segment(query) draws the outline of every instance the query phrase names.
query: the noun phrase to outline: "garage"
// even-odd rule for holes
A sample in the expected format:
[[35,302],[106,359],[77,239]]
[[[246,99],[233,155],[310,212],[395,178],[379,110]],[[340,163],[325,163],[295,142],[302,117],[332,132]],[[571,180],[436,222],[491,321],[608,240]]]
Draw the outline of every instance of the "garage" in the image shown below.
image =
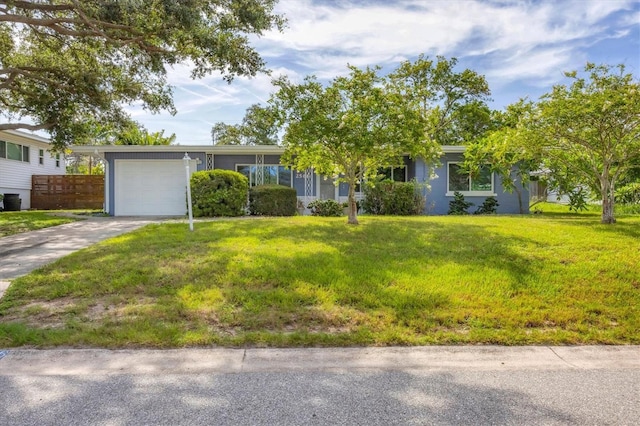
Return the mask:
[[[185,215],[187,210],[186,203],[186,184],[185,167],[182,160],[115,160],[114,204],[116,216],[175,215]],[[193,160],[190,168],[193,172],[196,168],[196,164]]]

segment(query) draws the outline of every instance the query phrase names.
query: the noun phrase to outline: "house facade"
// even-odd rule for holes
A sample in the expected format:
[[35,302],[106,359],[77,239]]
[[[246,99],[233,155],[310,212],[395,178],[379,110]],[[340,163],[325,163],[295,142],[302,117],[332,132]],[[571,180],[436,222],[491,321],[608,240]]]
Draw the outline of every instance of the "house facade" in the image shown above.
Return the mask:
[[50,150],[50,144],[48,139],[27,133],[18,131],[6,130],[8,131],[0,131],[0,194],[19,194],[21,201],[21,209],[30,209],[32,175],[62,175],[66,173],[65,165],[63,156],[59,154],[53,154]]
[[[291,170],[279,162],[284,149],[278,146],[192,146],[180,145],[158,146],[130,146],[108,145],[104,146],[76,146],[71,148],[75,153],[93,155],[105,162],[105,212],[117,216],[162,215],[186,215],[186,184],[187,174],[197,171],[218,169],[238,171],[248,177],[251,186],[262,184],[277,184],[295,188],[299,199],[306,205],[316,199],[333,199],[340,202],[347,201],[348,187],[344,182],[336,186],[334,180],[319,175],[312,170]],[[447,214],[454,192],[458,191],[464,194],[466,199],[478,206],[489,196],[497,197],[499,203],[498,214],[516,214],[520,212],[517,193],[506,193],[499,178],[487,170],[474,179],[456,172],[463,160],[464,146],[444,146],[440,166],[430,171],[423,161],[406,158],[404,166],[386,169],[382,172],[395,181],[409,181],[415,178],[418,182],[429,184],[423,190],[427,201],[424,214]],[[523,187],[521,195],[524,199],[524,205],[528,213],[528,190]],[[186,153],[189,158],[187,171],[184,159]],[[362,192],[357,191],[356,197],[363,198]]]

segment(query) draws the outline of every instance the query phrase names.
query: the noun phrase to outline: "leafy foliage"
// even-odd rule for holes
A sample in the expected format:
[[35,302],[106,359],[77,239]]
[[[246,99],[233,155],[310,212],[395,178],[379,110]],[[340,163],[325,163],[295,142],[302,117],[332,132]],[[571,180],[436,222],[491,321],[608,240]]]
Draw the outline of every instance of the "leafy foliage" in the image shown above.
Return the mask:
[[248,190],[248,179],[243,175],[234,171],[222,170],[207,170],[193,173],[190,180],[192,194],[193,212],[194,217],[240,216],[245,215],[245,207],[247,202]]
[[342,216],[343,212],[343,208],[340,203],[334,200],[329,199],[327,200],[315,200],[309,203],[307,207],[311,212],[311,216],[336,217]]
[[297,199],[296,190],[290,187],[286,187],[282,185],[261,185],[250,188],[249,193],[249,210],[252,215],[271,216],[294,216],[297,210]]
[[449,202],[449,208],[448,215],[465,215],[469,214],[468,209],[475,204],[465,200],[463,194],[456,191],[454,194],[454,199]]
[[177,139],[175,134],[165,137],[164,134],[164,130],[150,133],[145,129],[135,125],[127,128],[115,136],[115,145],[170,145]]
[[504,112],[492,111],[492,123],[494,130],[488,132],[481,138],[470,144],[465,151],[464,155],[465,159],[463,167],[473,177],[479,173],[481,168],[488,165],[491,171],[500,177],[505,192],[517,193],[520,213],[524,213],[528,202],[525,191],[530,180],[530,173],[539,167],[540,163],[530,150],[523,148],[514,142],[519,136],[517,124],[527,110],[523,102],[508,106]]
[[488,197],[478,208],[474,213],[479,215],[486,214],[497,214],[497,207],[500,205],[495,197]]
[[626,185],[622,187],[616,189],[615,197],[616,203],[627,204],[640,204],[640,182],[634,182]]
[[433,142],[440,144],[465,143],[480,136],[491,126],[485,101],[490,93],[489,86],[484,77],[471,70],[456,71],[457,59],[438,56],[435,60],[421,54],[415,62],[403,61],[396,70],[389,74],[388,84],[412,110],[417,112],[420,117],[415,136],[420,143]]
[[218,122],[212,127],[211,134],[214,145],[276,145],[278,142],[278,131],[277,116],[274,110],[268,107],[264,107],[259,104],[254,104],[247,109],[245,115],[241,124],[230,125],[223,122]]
[[524,150],[541,165],[541,169],[549,174],[549,183],[563,193],[586,196],[586,191],[579,193],[573,189],[585,187],[600,197],[602,208],[601,223],[614,224],[615,187],[620,180],[631,175],[640,154],[640,84],[630,73],[626,73],[623,64],[618,66],[586,64],[583,76],[574,71],[565,74],[572,82],[571,86],[559,85],[535,103],[519,103],[524,110],[509,143],[514,150]]
[[19,128],[50,131],[54,145],[59,149],[72,142],[85,142],[92,122],[107,123],[117,126],[130,120],[122,105],[140,102],[143,107],[153,112],[165,110],[175,113],[171,90],[166,81],[166,65],[192,63],[192,78],[199,78],[218,71],[230,82],[235,75],[252,76],[265,70],[264,61],[250,45],[248,37],[275,28],[281,29],[284,24],[283,18],[272,13],[276,0],[224,0],[102,1],[77,1],[65,0],[54,2],[30,1],[8,1],[0,5],[0,120],[0,130]]
[[388,180],[383,180],[370,185],[365,186],[364,192],[365,196],[362,204],[363,210],[370,214],[379,215],[417,215],[423,212],[425,205],[425,199],[422,193],[420,184],[414,180],[410,182],[395,182]]
[[481,99],[490,92],[484,78],[469,70],[458,73],[454,71],[456,59],[448,60],[441,57],[435,62],[422,56],[415,62],[404,61],[398,69],[384,78],[378,75],[379,67],[360,69],[350,66],[348,76],[335,78],[326,88],[312,76],[306,78],[302,84],[293,84],[283,77],[275,82],[279,90],[269,101],[278,113],[280,122],[287,125],[283,141],[286,150],[283,159],[298,170],[313,168],[322,175],[347,183],[349,187],[349,224],[358,224],[354,187],[361,183],[376,178],[378,168],[402,165],[402,155],[408,154],[413,158],[421,158],[430,166],[438,163],[441,149],[436,136],[450,126],[453,112],[467,103]]

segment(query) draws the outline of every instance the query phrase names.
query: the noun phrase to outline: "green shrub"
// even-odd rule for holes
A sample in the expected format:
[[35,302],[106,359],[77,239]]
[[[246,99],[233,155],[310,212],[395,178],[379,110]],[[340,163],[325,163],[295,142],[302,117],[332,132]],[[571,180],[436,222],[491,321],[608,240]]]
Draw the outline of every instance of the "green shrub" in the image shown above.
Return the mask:
[[295,188],[287,187],[280,185],[261,185],[249,189],[249,210],[251,215],[278,216],[294,216],[297,210],[297,194]]
[[248,179],[243,175],[234,171],[222,170],[207,170],[193,173],[191,177],[191,185],[193,209],[193,216],[198,217],[239,216],[244,215],[247,201],[248,191]]
[[615,202],[622,204],[640,204],[640,182],[634,182],[623,186],[616,189],[615,194]]
[[423,212],[425,204],[425,199],[421,192],[420,186],[414,179],[410,182],[395,182],[387,180],[377,182],[373,185],[367,186],[364,191],[365,197],[362,203],[362,207],[365,212],[376,215],[417,215]]
[[334,200],[328,199],[330,200],[315,200],[309,203],[307,207],[310,211],[312,216],[338,217],[343,215],[343,208],[341,204]]
[[474,213],[475,214],[496,214],[497,212],[497,207],[500,205],[495,197],[488,197],[478,208]]
[[454,194],[454,199],[449,202],[449,208],[448,215],[465,215],[469,214],[468,208],[474,205],[473,203],[465,201],[463,194],[457,191]]

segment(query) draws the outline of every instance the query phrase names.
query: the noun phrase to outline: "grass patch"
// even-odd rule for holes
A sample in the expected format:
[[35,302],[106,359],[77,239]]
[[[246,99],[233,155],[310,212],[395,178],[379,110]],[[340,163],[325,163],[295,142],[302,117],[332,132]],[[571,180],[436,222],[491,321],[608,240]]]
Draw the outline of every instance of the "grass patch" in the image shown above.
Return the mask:
[[32,345],[36,346],[171,347],[213,345],[236,346],[307,346],[469,344],[640,344],[640,217],[623,217],[614,226],[601,225],[592,215],[544,214],[527,216],[361,217],[361,226],[346,226],[344,218],[301,217],[249,220],[228,220],[199,223],[192,234],[184,224],[155,224],[87,248],[13,282],[0,304],[0,346]]
[[62,216],[57,216],[48,211],[20,211],[18,212],[0,212],[0,237],[2,237],[59,225],[79,220],[77,218]]

